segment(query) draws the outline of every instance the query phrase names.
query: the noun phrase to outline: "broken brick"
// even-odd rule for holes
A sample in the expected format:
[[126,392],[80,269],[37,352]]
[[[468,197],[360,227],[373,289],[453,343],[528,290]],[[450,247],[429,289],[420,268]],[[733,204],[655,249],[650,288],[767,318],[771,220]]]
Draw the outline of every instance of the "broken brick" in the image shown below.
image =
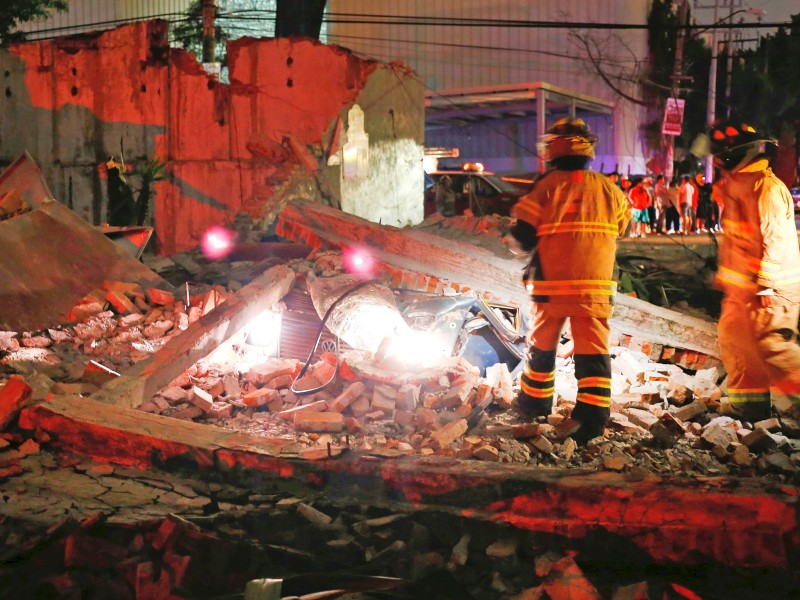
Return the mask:
[[658,417],[647,410],[632,408],[628,408],[623,411],[631,422],[642,427],[647,430],[651,430],[649,429],[658,422]]
[[365,391],[366,387],[362,382],[358,381],[348,386],[333,400],[329,403],[329,409],[334,412],[342,412],[357,398]]
[[275,399],[279,398],[279,394],[278,390],[267,388],[259,388],[246,393],[241,396],[241,401],[246,405],[252,407],[262,406],[270,403]]
[[405,384],[399,388],[395,399],[395,404],[397,409],[410,412],[415,410],[419,402],[419,386],[409,384]]
[[322,412],[328,410],[328,402],[325,400],[316,400],[308,403],[299,405],[279,412],[278,415],[282,418],[289,420],[293,420],[295,414],[309,412]]
[[682,421],[689,421],[708,412],[708,407],[705,403],[696,401],[674,409],[672,413],[674,417]]
[[434,448],[441,449],[447,447],[460,437],[465,434],[468,429],[468,424],[466,419],[459,419],[445,425],[432,434],[431,443]]
[[330,525],[333,520],[330,516],[314,508],[307,504],[301,502],[297,506],[297,513],[302,516],[315,525],[322,526]]
[[110,381],[119,377],[119,373],[95,361],[90,361],[85,367],[80,379],[101,387]]
[[381,393],[376,389],[373,395],[372,401],[370,405],[371,412],[378,411],[387,417],[392,415],[395,410],[395,401],[393,397],[389,397]]
[[406,428],[411,428],[415,426],[416,420],[416,413],[403,410],[395,410],[392,419],[400,426]]
[[742,443],[750,451],[760,451],[768,449],[774,449],[777,445],[775,440],[767,429],[759,427],[757,427],[742,438]]
[[354,416],[359,418],[365,416],[370,410],[370,403],[369,399],[366,395],[362,395],[352,401],[350,405],[350,409]]
[[700,437],[707,443],[713,447],[718,446],[726,450],[731,444],[738,442],[738,439],[735,432],[716,424],[711,424],[706,427]]
[[344,419],[341,413],[331,412],[307,412],[298,412],[294,414],[294,422],[295,428],[301,431],[314,432],[341,432],[344,428]]
[[193,404],[201,409],[205,412],[209,411],[213,405],[213,398],[208,392],[196,386],[193,386],[189,394],[189,401]]
[[139,310],[125,294],[115,289],[111,289],[107,291],[105,299],[110,303],[119,314],[126,314],[139,312]]
[[528,439],[540,435],[540,427],[538,423],[527,423],[513,426],[511,432],[514,439],[521,440]]
[[0,431],[4,430],[13,420],[32,396],[32,389],[21,376],[11,375],[4,385],[0,389]]
[[285,375],[292,375],[295,370],[296,364],[272,357],[265,362],[254,366],[249,369],[245,377],[250,382],[257,385],[264,385],[269,384],[275,378]]
[[479,460],[487,461],[492,462],[498,462],[500,453],[498,449],[488,444],[486,444],[477,448],[471,452],[472,456]]

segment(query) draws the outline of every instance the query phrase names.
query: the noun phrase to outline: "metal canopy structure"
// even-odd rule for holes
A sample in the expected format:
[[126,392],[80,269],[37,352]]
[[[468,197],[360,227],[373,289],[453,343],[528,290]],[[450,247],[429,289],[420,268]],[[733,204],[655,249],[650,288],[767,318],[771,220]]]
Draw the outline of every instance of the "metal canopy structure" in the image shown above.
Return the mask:
[[433,91],[426,92],[426,126],[457,126],[491,119],[520,118],[536,115],[538,124],[543,125],[548,113],[574,117],[581,111],[605,115],[612,115],[613,103],[541,82],[531,82],[496,87]]
[[[425,123],[426,131],[455,128],[492,122],[516,120],[535,122],[537,132],[544,132],[548,124],[565,117],[588,119],[592,117],[612,118],[614,103],[542,82],[530,82],[490,87],[432,91],[426,92],[426,106]],[[539,160],[539,170],[543,171],[545,165]]]

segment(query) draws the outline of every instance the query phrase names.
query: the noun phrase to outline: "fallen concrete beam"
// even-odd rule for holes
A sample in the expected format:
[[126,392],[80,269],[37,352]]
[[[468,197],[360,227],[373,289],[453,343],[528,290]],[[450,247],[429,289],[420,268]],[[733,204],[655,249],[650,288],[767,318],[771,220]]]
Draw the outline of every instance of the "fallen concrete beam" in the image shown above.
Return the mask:
[[291,287],[294,280],[294,272],[283,264],[270,269],[214,309],[190,325],[185,331],[177,335],[161,349],[146,359],[137,363],[120,377],[107,383],[91,397],[96,400],[132,408],[151,398],[159,390],[167,385],[192,365],[209,354],[232,336],[243,329],[250,321],[279,302]]
[[[520,281],[525,259],[499,257],[484,248],[444,238],[411,228],[401,229],[379,225],[329,207],[304,201],[293,201],[286,206],[279,216],[276,232],[281,236],[317,248],[325,245],[337,248],[360,245],[368,248],[378,260],[385,264],[430,275],[444,281],[456,283],[493,299],[523,307],[528,306],[529,298]],[[686,315],[617,293],[615,314],[611,321],[613,328],[619,333],[644,338],[654,343],[695,351],[719,358],[715,323]]]
[[242,448],[254,453],[263,453],[270,456],[277,454],[286,441],[251,435],[182,419],[171,419],[78,396],[50,396],[45,402],[20,415],[19,426],[24,429],[32,429],[34,422],[58,433],[60,447],[100,461],[107,461],[133,468],[147,468],[179,458],[194,468],[204,471],[214,467],[214,452],[219,448]]
[[258,491],[284,485],[296,491],[298,484],[335,502],[390,505],[397,509],[442,511],[482,520],[504,523],[520,529],[608,543],[609,537],[622,536],[654,562],[690,564],[717,563],[739,567],[787,568],[797,564],[800,536],[797,520],[798,489],[746,479],[633,476],[619,473],[552,469],[437,457],[405,456],[387,460],[352,451],[333,458],[312,461],[280,456],[280,446],[291,440],[266,439],[101,404],[87,399],[57,398],[22,410],[19,427],[49,436],[51,445],[103,461],[138,467],[179,465],[204,470],[214,469],[219,476]]

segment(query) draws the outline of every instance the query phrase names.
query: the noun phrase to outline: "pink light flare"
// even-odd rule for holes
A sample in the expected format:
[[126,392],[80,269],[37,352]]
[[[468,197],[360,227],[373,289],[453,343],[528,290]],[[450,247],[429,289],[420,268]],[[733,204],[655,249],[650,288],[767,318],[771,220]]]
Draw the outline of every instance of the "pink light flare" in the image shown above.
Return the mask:
[[213,226],[204,233],[201,243],[201,248],[204,255],[211,260],[216,260],[224,257],[233,249],[233,233],[227,229],[221,226]]
[[345,271],[352,274],[359,275],[367,277],[372,276],[376,265],[376,260],[367,248],[359,247],[348,247],[343,250],[343,263]]

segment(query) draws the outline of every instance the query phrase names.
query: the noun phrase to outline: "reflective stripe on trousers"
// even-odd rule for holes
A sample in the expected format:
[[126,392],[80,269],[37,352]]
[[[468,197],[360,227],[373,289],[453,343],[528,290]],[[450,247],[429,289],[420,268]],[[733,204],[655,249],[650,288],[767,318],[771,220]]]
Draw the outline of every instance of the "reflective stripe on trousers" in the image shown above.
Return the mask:
[[[574,345],[575,374],[578,381],[578,392],[577,401],[600,407],[610,407],[611,393],[611,369],[608,349],[610,334],[608,319],[592,317],[570,317],[570,323]],[[559,342],[566,317],[548,315],[549,304],[535,304],[533,308],[533,324],[527,362],[520,382],[522,391],[532,397],[544,400],[553,400],[556,348]]]
[[792,398],[796,405],[800,405],[800,347],[797,343],[797,328],[800,305],[777,299],[778,304],[768,307],[762,307],[757,299],[749,302],[728,296],[723,301],[718,330],[721,358],[728,374],[729,401],[740,405],[768,400],[770,391],[780,392]]

